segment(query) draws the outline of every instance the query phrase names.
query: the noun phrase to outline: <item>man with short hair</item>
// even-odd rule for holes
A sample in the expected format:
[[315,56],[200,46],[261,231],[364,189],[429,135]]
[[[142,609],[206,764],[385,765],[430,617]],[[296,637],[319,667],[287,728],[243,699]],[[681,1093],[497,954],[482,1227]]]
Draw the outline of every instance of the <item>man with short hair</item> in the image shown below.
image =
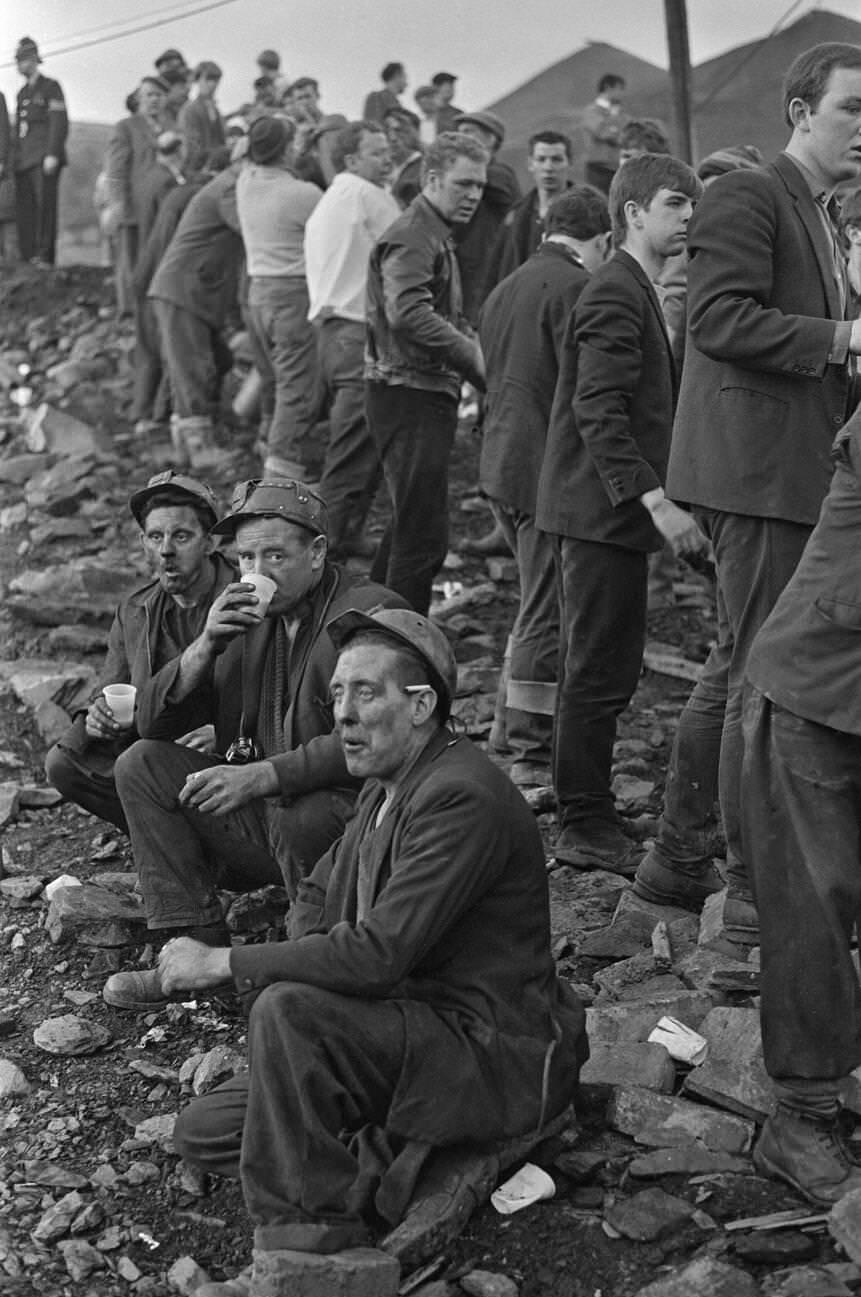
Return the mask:
[[390,191],[402,209],[408,207],[421,191],[423,153],[419,137],[420,121],[416,115],[406,108],[391,108],[385,112],[383,124],[390,147],[392,167],[389,179]]
[[25,36],[19,42],[14,55],[17,68],[25,83],[17,95],[11,164],[15,174],[16,218],[19,252],[22,259],[44,266],[53,265],[55,260],[59,184],[61,172],[66,163],[65,145],[69,122],[63,92],[58,82],[42,75],[39,69],[42,62],[36,42]]
[[163,76],[166,72],[182,71],[187,74],[188,70],[186,61],[180,51],[174,48],[170,48],[165,51],[154,61],[154,65],[159,76]]
[[401,107],[399,97],[407,88],[407,79],[404,65],[399,62],[390,62],[385,65],[380,74],[384,89],[371,91],[365,100],[362,116],[363,120],[383,124],[387,109]]
[[462,284],[464,314],[471,324],[477,325],[479,312],[490,288],[488,279],[496,242],[506,216],[521,195],[520,186],[514,171],[508,164],[500,161],[497,155],[505,139],[505,125],[496,114],[488,112],[462,113],[456,118],[455,129],[476,139],[488,152],[487,176],[484,191],[477,211],[469,223],[455,228],[454,237]]
[[237,206],[249,277],[248,312],[255,362],[263,380],[261,395],[262,426],[260,440],[265,443],[263,474],[290,478],[305,476],[302,441],[315,426],[317,389],[316,338],[308,320],[309,298],[305,272],[304,239],[306,222],[323,195],[318,187],[297,178],[292,168],[295,127],[287,118],[262,117],[250,127],[248,157],[237,181]]
[[194,72],[196,98],[186,105],[180,117],[180,129],[185,133],[189,171],[195,172],[205,168],[213,151],[225,145],[224,125],[215,99],[222,76],[222,70],[217,63],[206,60],[197,65]]
[[149,75],[142,78],[136,92],[137,108],[116,124],[108,144],[105,162],[105,171],[108,196],[107,222],[111,231],[116,233],[118,242],[116,266],[118,309],[121,315],[132,311],[134,298],[131,285],[139,251],[139,205],[144,178],[155,165],[158,138],[163,128],[162,115],[167,86],[160,76]]
[[[234,567],[215,549],[209,533],[219,514],[216,498],[206,483],[168,470],[151,478],[146,487],[132,494],[128,507],[140,529],[140,541],[153,573],[151,580],[131,593],[118,607],[109,634],[107,655],[100,676],[100,685],[130,683],[137,688],[139,705],[160,670],[175,658],[200,632],[212,602],[235,577]],[[128,827],[114,781],[114,760],[138,738],[135,722],[119,725],[99,691],[88,708],[49,751],[45,762],[48,781],[68,799],[127,833]],[[178,740],[198,747],[198,740],[189,736]]]
[[363,536],[363,526],[381,475],[379,456],[365,417],[363,380],[368,261],[376,241],[400,214],[398,204],[384,187],[391,166],[387,137],[377,123],[354,121],[336,133],[331,157],[338,173],[309,218],[305,230],[305,260],[310,305],[309,318],[317,332],[319,373],[329,400],[329,439],[320,490],[328,505],[330,547],[333,557],[372,556],[375,546]]
[[567,324],[572,311],[592,272],[602,265],[609,253],[610,221],[605,196],[588,186],[574,185],[550,205],[546,218],[546,236],[536,254],[492,291],[482,310],[478,331],[488,371],[479,482],[519,568],[520,600],[500,677],[497,714],[503,719],[492,740],[515,753],[509,776],[521,787],[550,784],[552,721],[556,708],[560,622],[552,539],[534,526],[538,485]]
[[629,119],[622,128],[619,135],[619,164],[631,158],[640,156],[646,153],[670,155],[672,150],[669,138],[661,123],[653,119],[644,118],[640,119]]
[[190,71],[184,67],[169,70],[163,74],[160,74],[167,88],[161,116],[162,125],[165,130],[178,130],[181,112],[188,103],[190,88]]
[[620,135],[627,119],[623,109],[626,87],[625,79],[617,74],[608,73],[599,79],[596,99],[583,110],[580,121],[585,147],[585,177],[587,182],[593,185],[607,193],[620,160]]
[[323,115],[319,100],[320,94],[318,81],[314,78],[307,76],[303,76],[294,81],[290,86],[291,114],[299,124],[314,125]]
[[432,144],[439,133],[437,125],[437,115],[439,103],[436,89],[431,85],[422,85],[417,88],[414,94],[414,98],[420,114],[419,135],[421,145],[426,148]]
[[611,260],[595,272],[581,294],[567,328],[538,491],[537,526],[554,538],[562,594],[562,663],[554,731],[553,772],[561,829],[554,851],[559,863],[632,875],[640,854],[624,831],[611,788],[611,766],[617,719],[632,697],[639,677],[646,632],[647,555],[669,540],[677,554],[700,554],[708,545],[691,517],[666,499],[663,489],[677,387],[675,364],[654,283],[668,257],[684,249],[687,225],[702,188],[692,169],[675,158],[647,155],[626,162],[614,178],[609,205],[617,251]]
[[534,186],[508,213],[498,240],[489,279],[488,288],[494,286],[527,260],[540,246],[544,233],[544,218],[551,202],[566,190],[570,182],[569,176],[572,158],[571,140],[556,130],[542,130],[530,137],[527,168],[534,179]]
[[392,517],[373,564],[372,576],[405,597],[421,614],[428,611],[433,579],[443,563],[448,545],[448,462],[456,428],[460,388],[463,378],[484,389],[484,368],[480,347],[463,316],[460,280],[451,234],[456,225],[468,222],[475,214],[485,184],[487,153],[475,140],[459,134],[444,134],[426,151],[423,192],[379,239],[371,255],[368,276],[368,323],[365,373],[368,422],[379,451],[392,502]]
[[741,723],[745,668],[752,641],[795,569],[815,523],[832,474],[831,442],[856,403],[853,356],[861,354],[861,321],[848,321],[845,264],[835,227],[835,187],[861,175],[861,46],[830,42],[800,54],[785,74],[783,110],[792,134],[785,150],[770,166],[737,169],[717,177],[708,186],[692,222],[688,242],[688,323],[684,366],[667,480],[670,496],[689,505],[713,546],[718,586],[718,638],[679,721],[668,773],[664,808],[655,845],[638,871],[634,890],[651,901],[697,909],[725,884],[713,866],[712,810],[718,793],[727,847],[727,882],[720,906],[726,935],[745,944],[757,941],[757,916],[747,881],[739,824],[742,741]]
[[[249,1070],[185,1108],[174,1131],[177,1149],[188,1162],[240,1180],[254,1230],[254,1267],[245,1290],[252,1297],[303,1290],[309,1274],[320,1291],[351,1292],[350,1275],[362,1274],[362,1291],[390,1297],[398,1292],[398,1265],[383,1252],[359,1251],[402,1220],[421,1169],[438,1150],[465,1144],[464,1154],[519,1137],[538,1141],[547,1121],[563,1112],[575,1094],[579,1069],[588,1054],[583,1009],[568,984],[557,978],[550,950],[549,905],[543,851],[533,815],[504,774],[466,738],[453,736],[446,724],[456,687],[457,665],[445,635],[430,622],[410,611],[348,609],[328,623],[338,651],[330,688],[337,731],[349,772],[366,782],[342,841],[318,863],[293,911],[289,941],[213,950],[187,938],[172,942],[162,952],[159,971],[165,986],[179,996],[232,980],[249,1008]],[[212,1294],[234,1292],[233,1281],[212,1287]]]
[[[241,579],[227,586],[212,604],[201,632],[162,672],[138,709],[137,727],[142,739],[119,758],[115,778],[128,823],[148,925],[158,939],[190,932],[209,944],[225,945],[227,933],[216,890],[221,885],[245,892],[269,883],[283,883],[292,899],[299,881],[341,833],[352,812],[357,788],[335,735],[327,695],[336,652],[325,630],[326,621],[349,607],[397,606],[404,602],[377,585],[360,585],[328,561],[324,501],[301,482],[251,480],[236,487],[231,511],[212,532],[235,540]],[[105,1000],[116,1007],[140,1012],[168,998],[155,970],[117,974],[105,985]],[[215,756],[176,746],[175,737],[203,724],[215,724]],[[268,577],[276,589],[263,617],[257,612],[258,594],[242,578],[251,573]]]
[[436,113],[436,130],[438,134],[456,130],[457,118],[462,115],[462,110],[454,105],[453,101],[456,83],[458,78],[453,74],[444,71],[435,74],[431,79],[431,85],[435,93],[437,106]]

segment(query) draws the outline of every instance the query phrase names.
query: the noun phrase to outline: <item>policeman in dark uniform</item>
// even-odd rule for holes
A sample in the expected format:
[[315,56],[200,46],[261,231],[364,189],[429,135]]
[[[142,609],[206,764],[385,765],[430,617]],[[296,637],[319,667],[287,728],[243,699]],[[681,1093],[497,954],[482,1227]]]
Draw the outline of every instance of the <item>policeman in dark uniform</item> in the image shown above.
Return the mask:
[[18,92],[14,147],[14,166],[16,181],[16,214],[20,252],[23,260],[52,265],[55,259],[58,193],[60,173],[66,162],[65,143],[68,131],[68,118],[62,89],[56,81],[45,77],[38,71],[41,60],[36,43],[28,36],[20,40],[14,54],[19,73],[25,78],[25,86]]

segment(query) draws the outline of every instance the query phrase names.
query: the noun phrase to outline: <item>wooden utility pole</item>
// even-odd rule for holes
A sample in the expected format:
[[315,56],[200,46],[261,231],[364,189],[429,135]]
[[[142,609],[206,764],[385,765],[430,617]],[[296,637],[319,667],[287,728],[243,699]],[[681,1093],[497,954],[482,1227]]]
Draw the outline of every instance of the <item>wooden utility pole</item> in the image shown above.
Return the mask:
[[686,0],[664,0],[665,16],[673,98],[678,156],[689,163],[693,163],[693,145],[691,111],[691,73]]

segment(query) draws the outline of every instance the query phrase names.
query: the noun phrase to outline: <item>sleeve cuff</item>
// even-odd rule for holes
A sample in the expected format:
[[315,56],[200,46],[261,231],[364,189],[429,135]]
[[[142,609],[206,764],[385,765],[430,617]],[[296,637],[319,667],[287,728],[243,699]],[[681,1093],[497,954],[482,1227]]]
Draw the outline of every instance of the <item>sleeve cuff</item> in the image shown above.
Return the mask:
[[851,321],[842,321],[835,324],[834,335],[831,348],[827,358],[827,364],[843,365],[848,361],[850,339],[853,325]]

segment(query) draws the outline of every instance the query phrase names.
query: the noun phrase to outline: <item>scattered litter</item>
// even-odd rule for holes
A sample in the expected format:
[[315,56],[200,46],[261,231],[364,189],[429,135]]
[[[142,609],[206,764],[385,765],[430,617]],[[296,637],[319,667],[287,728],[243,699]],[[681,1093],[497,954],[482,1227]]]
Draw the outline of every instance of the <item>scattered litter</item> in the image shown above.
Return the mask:
[[521,1210],[540,1200],[553,1198],[557,1188],[550,1175],[534,1164],[525,1163],[517,1173],[499,1187],[491,1196],[491,1203],[500,1214],[509,1215]]

